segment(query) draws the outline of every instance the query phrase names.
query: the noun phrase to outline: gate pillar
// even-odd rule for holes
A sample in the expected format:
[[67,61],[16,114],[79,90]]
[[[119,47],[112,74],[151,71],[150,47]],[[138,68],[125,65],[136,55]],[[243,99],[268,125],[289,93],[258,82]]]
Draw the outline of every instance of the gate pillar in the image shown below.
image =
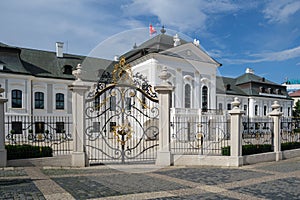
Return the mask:
[[278,101],[274,101],[274,102],[271,107],[272,107],[273,110],[268,115],[272,117],[273,119],[274,126],[273,130],[274,134],[274,151],[276,155],[276,161],[282,160],[281,144],[280,125],[280,119],[283,113],[279,111],[280,106],[278,103]]
[[242,123],[242,115],[245,113],[239,108],[240,104],[239,99],[236,97],[235,97],[233,102],[231,103],[233,107],[233,109],[229,111],[229,113],[231,116],[231,123],[230,127],[231,133],[231,141],[230,154],[232,161],[233,162],[235,166],[239,166],[243,165],[242,148]]
[[5,125],[4,120],[5,116],[4,109],[4,103],[8,102],[6,101],[8,100],[3,97],[2,97],[1,93],[5,92],[4,91],[3,87],[2,89],[0,84],[0,167],[6,167],[7,163],[7,152],[5,148],[5,128],[4,130]]
[[85,99],[86,95],[85,95],[89,88],[89,86],[85,85],[81,79],[81,75],[82,73],[80,64],[78,64],[77,69],[73,71],[73,75],[77,78],[76,79],[70,86],[69,84],[69,88],[72,92],[72,106],[73,126],[73,130],[72,134],[73,140],[72,165],[74,167],[83,167],[87,165],[87,156],[85,150]]
[[159,76],[163,81],[161,85],[153,87],[158,94],[159,104],[159,145],[157,154],[156,165],[165,166],[170,166],[172,163],[170,147],[170,113],[171,95],[174,88],[168,81],[166,80],[170,78],[171,74],[168,72],[166,67],[164,67],[160,75]]

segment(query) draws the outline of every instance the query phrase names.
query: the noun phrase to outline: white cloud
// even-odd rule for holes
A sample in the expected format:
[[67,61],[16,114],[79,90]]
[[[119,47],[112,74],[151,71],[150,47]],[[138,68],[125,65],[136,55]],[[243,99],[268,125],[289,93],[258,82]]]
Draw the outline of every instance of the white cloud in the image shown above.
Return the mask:
[[252,54],[248,56],[252,57],[256,57],[253,59],[229,59],[227,58],[221,60],[229,64],[236,64],[255,63],[263,62],[276,61],[283,61],[298,57],[300,57],[300,46],[297,47],[277,52],[262,53],[256,54]]
[[[154,16],[158,18],[161,24],[166,24],[170,27],[173,27],[181,31],[184,31],[200,29],[204,30],[206,27],[206,23],[208,19],[208,14],[213,14],[236,11],[238,8],[238,6],[230,1],[227,0],[219,1],[189,0],[190,1],[174,0],[163,0],[165,1],[157,0],[134,0],[133,2],[122,7],[127,16],[137,17],[138,16]],[[148,22],[151,23],[151,21]]]
[[270,23],[276,23],[276,22],[280,23],[287,22],[289,18],[289,17],[293,15],[300,10],[300,1],[298,0],[279,0],[277,1],[269,1],[266,5],[265,10],[264,8],[263,13],[266,19],[268,19]]
[[112,35],[120,32],[127,28],[136,26],[138,22],[122,20],[122,12],[117,7],[114,9],[107,9],[110,3],[109,1],[101,1],[61,0],[45,1],[47,0],[29,0],[25,1],[11,0],[9,1],[0,1],[1,15],[6,17],[0,17],[0,24],[6,28],[1,29],[1,41],[10,45],[32,48],[50,50],[55,50],[55,42],[60,41],[64,42],[68,41],[69,45],[69,52],[79,54],[86,54],[101,41]]

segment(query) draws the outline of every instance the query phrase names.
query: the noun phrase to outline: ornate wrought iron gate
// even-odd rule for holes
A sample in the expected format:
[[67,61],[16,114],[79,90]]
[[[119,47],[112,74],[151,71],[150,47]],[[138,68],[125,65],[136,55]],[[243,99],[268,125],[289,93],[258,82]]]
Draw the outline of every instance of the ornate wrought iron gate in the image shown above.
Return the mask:
[[114,162],[119,163],[146,162],[153,162],[156,158],[156,151],[158,144],[158,101],[156,93],[153,92],[152,87],[148,82],[144,76],[140,74],[132,75],[130,65],[126,64],[125,60],[123,57],[119,63],[115,65],[111,78],[113,83],[107,85],[99,82],[92,92],[89,93],[86,103],[86,150],[90,164],[110,163]]

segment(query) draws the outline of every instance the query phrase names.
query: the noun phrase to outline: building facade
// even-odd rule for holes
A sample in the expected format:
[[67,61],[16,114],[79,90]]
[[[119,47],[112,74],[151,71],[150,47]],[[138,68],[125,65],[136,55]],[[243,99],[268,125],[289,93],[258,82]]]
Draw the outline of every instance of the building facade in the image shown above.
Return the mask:
[[[218,111],[224,113],[231,108],[231,103],[235,97],[239,97],[241,105],[247,114],[251,117],[267,115],[271,110],[271,106],[274,101],[278,101],[285,116],[291,116],[293,100],[288,96],[286,87],[272,82],[254,74],[253,70],[249,69],[242,75],[236,78],[223,77],[217,76],[217,70],[222,65],[209,56],[200,46],[198,42],[188,42],[181,39],[178,35],[170,36],[163,32],[155,36],[123,55],[131,66],[134,74],[139,73],[146,77],[151,85],[159,85],[161,80],[157,76],[163,67],[167,67],[172,76],[169,80],[175,88],[172,95],[172,108],[199,109],[203,112]],[[93,58],[87,59],[83,56],[64,54],[62,43],[56,43],[56,52],[53,52],[15,47],[0,43],[0,85],[5,89],[4,96],[9,100],[5,107],[5,115],[25,115],[32,116],[36,115],[63,116],[70,116],[72,112],[71,101],[71,93],[67,88],[74,80],[72,72],[78,64],[82,62],[85,73],[84,79],[87,84],[92,86],[100,77],[104,78],[107,72],[112,72],[114,61]]]

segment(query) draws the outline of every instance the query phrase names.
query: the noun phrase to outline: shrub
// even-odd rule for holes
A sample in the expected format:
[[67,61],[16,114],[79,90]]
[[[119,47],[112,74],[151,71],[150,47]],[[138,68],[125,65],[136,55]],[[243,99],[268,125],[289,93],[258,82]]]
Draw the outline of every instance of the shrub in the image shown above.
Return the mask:
[[[272,150],[272,145],[268,144],[264,144],[258,145],[248,144],[250,145],[243,145],[242,148],[242,153],[243,157],[245,155],[259,154],[260,153],[271,152]],[[226,146],[228,147],[223,147],[221,151],[222,155],[226,156],[230,156],[230,146]]]
[[32,158],[47,157],[52,157],[53,151],[51,147],[44,147],[34,146],[25,144],[23,145],[6,145],[7,155],[7,160],[16,159]]
[[300,148],[300,142],[289,142],[285,143],[282,143],[281,145],[281,149],[282,151],[287,150]]

